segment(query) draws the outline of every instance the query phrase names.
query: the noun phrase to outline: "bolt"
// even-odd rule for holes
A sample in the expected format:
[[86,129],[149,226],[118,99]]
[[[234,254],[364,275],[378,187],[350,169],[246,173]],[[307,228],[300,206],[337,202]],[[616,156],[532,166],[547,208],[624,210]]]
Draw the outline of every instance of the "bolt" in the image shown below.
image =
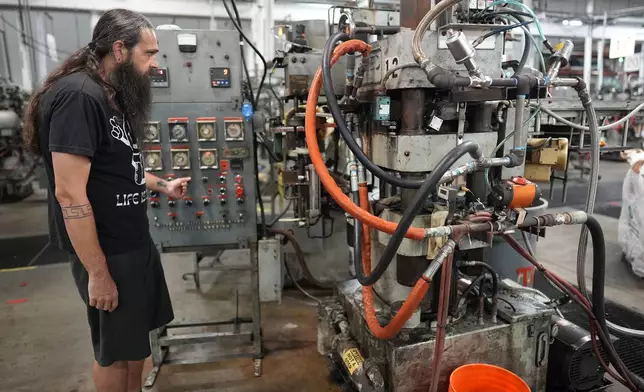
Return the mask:
[[291,63],[296,63],[297,62],[297,58],[295,57],[293,57],[291,61],[293,62]]
[[407,158],[408,157],[410,156],[410,152],[409,151],[405,151],[404,154]]
[[300,59],[301,63],[304,63],[302,64],[306,63],[306,58],[304,57]]
[[534,336],[536,331],[535,330],[535,326],[532,324],[531,323],[528,327],[528,337],[532,337]]
[[225,60],[229,60],[230,56],[227,54],[224,56]]

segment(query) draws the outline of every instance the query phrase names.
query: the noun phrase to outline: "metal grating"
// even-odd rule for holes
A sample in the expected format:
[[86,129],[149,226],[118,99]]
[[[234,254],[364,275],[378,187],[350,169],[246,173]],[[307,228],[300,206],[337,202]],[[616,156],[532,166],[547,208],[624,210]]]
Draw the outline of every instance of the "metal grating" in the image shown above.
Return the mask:
[[[644,379],[644,338],[636,338],[613,332],[613,335],[619,339],[615,344],[616,351],[630,371]],[[630,328],[644,330],[644,315],[640,314],[629,309],[606,301],[606,311],[608,319],[617,324]],[[576,324],[588,329],[589,327],[587,316],[578,306],[569,305],[561,310],[567,319]]]

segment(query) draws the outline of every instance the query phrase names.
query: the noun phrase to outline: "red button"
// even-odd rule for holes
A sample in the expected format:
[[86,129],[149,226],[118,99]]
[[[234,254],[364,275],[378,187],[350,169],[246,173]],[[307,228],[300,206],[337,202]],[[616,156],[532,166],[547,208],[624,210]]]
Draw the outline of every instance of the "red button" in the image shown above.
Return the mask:
[[200,217],[204,215],[206,213],[203,211],[196,211],[195,214],[196,217]]
[[239,197],[243,196],[244,195],[244,191],[243,187],[237,187],[235,191],[236,196]]

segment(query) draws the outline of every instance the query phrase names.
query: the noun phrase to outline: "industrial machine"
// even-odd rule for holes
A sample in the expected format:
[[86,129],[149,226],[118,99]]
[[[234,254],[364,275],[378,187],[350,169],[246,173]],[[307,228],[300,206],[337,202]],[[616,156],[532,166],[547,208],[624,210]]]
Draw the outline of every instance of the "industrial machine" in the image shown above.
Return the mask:
[[[525,25],[539,22],[533,13],[488,2],[445,0],[436,3],[401,0],[399,24],[356,23],[353,10],[345,10],[328,38],[314,74],[310,62],[290,61],[285,74],[289,98],[300,96],[290,116],[272,131],[294,142],[277,144],[283,155],[298,157],[284,169],[300,189],[295,195],[297,213],[304,221],[332,205],[344,209],[351,232],[347,242],[353,253],[355,279],[337,284],[334,297],[319,302],[318,351],[339,367],[349,387],[361,391],[447,391],[452,371],[469,363],[485,363],[505,368],[523,379],[532,391],[600,390],[608,385],[606,371],[633,391],[642,390],[642,382],[626,368],[613,347],[609,329],[624,329],[606,322],[603,295],[604,234],[592,214],[598,178],[599,138],[597,115],[583,80],[559,78],[558,70],[566,64],[573,48],[569,40],[552,45],[543,35],[540,40],[552,55],[537,70],[526,65],[534,41]],[[567,87],[576,93],[589,125],[581,128],[590,135],[591,176],[587,210],[546,215],[539,185],[525,176],[544,181],[539,165],[549,170],[566,166],[568,139],[531,139],[527,130],[539,113],[550,88]],[[583,224],[579,250],[580,290],[542,267],[530,248],[535,237],[544,235],[547,226]],[[588,331],[557,318],[559,302],[532,288],[535,273],[587,313],[591,319]],[[505,31],[524,28],[525,43],[520,62],[504,62]],[[583,276],[589,232],[593,241],[593,297],[588,297]],[[338,89],[337,68],[344,73],[344,89]],[[561,364],[559,372],[549,369],[550,362]],[[583,378],[572,367],[584,366]],[[303,56],[299,50],[290,54],[295,60]],[[527,250],[517,241],[524,236]],[[586,339],[580,347],[573,338]],[[609,362],[617,371],[606,369]],[[509,4],[526,7],[512,0]]]
[[19,86],[3,81],[0,85],[0,202],[11,202],[19,201],[33,194],[33,184],[36,179],[36,170],[40,163],[39,159],[23,147],[21,136],[23,111],[29,95]]
[[[233,339],[243,342],[245,351],[237,347],[231,353],[219,347],[216,358],[248,356],[254,359],[256,375],[261,373],[262,345],[260,331],[261,324],[258,285],[258,244],[256,202],[256,161],[252,125],[252,107],[242,99],[242,63],[239,46],[239,34],[232,31],[177,30],[156,30],[161,52],[157,55],[159,66],[152,73],[153,100],[151,114],[140,153],[133,154],[133,164],[162,178],[192,177],[183,200],[174,200],[152,192],[147,199],[151,236],[161,252],[192,252],[195,266],[194,280],[199,288],[200,258],[230,250],[238,252],[241,259],[247,259],[246,265],[213,265],[210,269],[244,269],[250,272],[252,295],[252,318],[242,318],[237,315],[231,320],[218,320],[212,323],[172,324],[151,334],[154,364],[157,368],[164,363],[191,363],[202,359],[173,359],[172,346],[200,343],[219,343]],[[199,327],[201,332],[186,334],[172,333],[176,328]],[[207,326],[217,326],[219,331],[202,331]],[[154,372],[146,385],[154,383]]]

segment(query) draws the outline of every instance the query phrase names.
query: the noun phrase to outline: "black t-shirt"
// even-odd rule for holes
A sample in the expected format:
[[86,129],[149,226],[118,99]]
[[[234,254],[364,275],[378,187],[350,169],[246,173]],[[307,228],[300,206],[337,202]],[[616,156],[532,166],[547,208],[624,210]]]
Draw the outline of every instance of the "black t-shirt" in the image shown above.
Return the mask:
[[92,161],[87,186],[87,195],[93,210],[99,242],[105,255],[111,255],[127,252],[146,246],[149,239],[149,232],[147,216],[145,176],[141,155],[134,136],[124,116],[110,106],[105,92],[87,73],[78,72],[61,78],[43,95],[39,109],[39,138],[49,182],[49,217],[50,239],[64,250],[74,252],[67,234],[60,206],[55,197],[55,182],[51,153],[56,152],[87,156]]

